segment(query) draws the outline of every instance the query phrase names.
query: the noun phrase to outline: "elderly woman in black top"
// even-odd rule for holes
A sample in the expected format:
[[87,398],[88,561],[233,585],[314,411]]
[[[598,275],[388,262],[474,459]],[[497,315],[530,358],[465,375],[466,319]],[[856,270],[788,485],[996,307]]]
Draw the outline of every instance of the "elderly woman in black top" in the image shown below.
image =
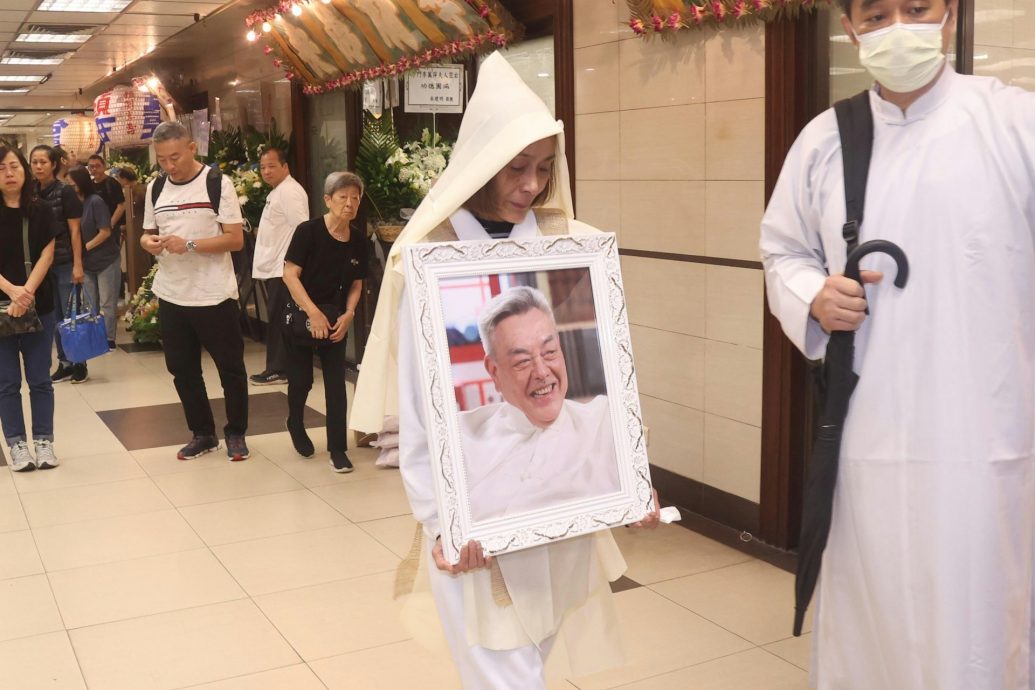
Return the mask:
[[353,467],[347,455],[346,426],[345,340],[361,295],[367,264],[367,241],[363,231],[350,227],[358,211],[363,192],[363,181],[350,172],[334,172],[327,177],[324,187],[324,200],[329,212],[297,226],[286,254],[283,280],[291,295],[286,314],[308,320],[311,339],[300,338],[289,328],[284,331],[287,339],[289,416],[286,423],[296,451],[304,457],[312,456],[315,449],[304,428],[303,417],[306,400],[312,387],[314,350],[321,360],[325,392],[327,427],[327,445],[333,470],[340,473],[352,472]]
[[[12,470],[20,472],[57,467],[58,463],[52,447],[54,435],[54,394],[50,375],[51,351],[55,329],[53,286],[49,274],[55,252],[55,230],[48,208],[36,199],[28,163],[16,149],[0,143],[0,188],[3,202],[0,206],[0,288],[9,304],[4,311],[11,317],[22,317],[34,306],[41,325],[38,331],[0,337],[0,423],[10,451]],[[29,390],[35,458],[29,448],[21,397],[23,364]],[[24,255],[24,234],[28,232],[29,258]],[[26,261],[33,265],[27,272]]]

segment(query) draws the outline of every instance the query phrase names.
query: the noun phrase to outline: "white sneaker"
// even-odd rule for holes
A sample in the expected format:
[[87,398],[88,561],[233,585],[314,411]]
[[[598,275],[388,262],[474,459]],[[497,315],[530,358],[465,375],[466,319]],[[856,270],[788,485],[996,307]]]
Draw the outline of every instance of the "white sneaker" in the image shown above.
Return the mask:
[[59,464],[53,450],[53,443],[48,440],[34,440],[34,444],[36,456],[36,466],[42,470],[56,468]]
[[10,447],[11,459],[11,470],[17,472],[26,472],[36,470],[36,464],[34,459],[29,450],[27,441],[18,441]]

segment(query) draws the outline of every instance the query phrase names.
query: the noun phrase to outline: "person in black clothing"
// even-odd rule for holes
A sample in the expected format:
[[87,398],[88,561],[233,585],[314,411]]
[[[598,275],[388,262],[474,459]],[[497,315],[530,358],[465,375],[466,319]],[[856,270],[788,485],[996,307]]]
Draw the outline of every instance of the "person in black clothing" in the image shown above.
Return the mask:
[[106,163],[103,157],[96,154],[89,157],[86,167],[96,187],[96,192],[105,203],[108,208],[111,218],[111,227],[120,245],[122,229],[124,220],[125,196],[122,185],[114,178],[108,175],[106,171]]
[[[292,298],[286,309],[299,308],[308,318],[312,339],[325,342],[316,347],[297,341],[286,329],[288,393],[289,414],[287,424],[295,450],[304,457],[311,457],[316,449],[304,429],[303,417],[305,404],[313,383],[313,350],[320,357],[324,380],[327,426],[327,445],[333,470],[340,473],[352,472],[353,466],[347,455],[346,426],[346,384],[345,380],[346,336],[353,319],[367,273],[367,242],[363,231],[350,227],[358,211],[363,192],[363,182],[358,176],[347,172],[333,172],[326,178],[323,197],[329,213],[298,225],[286,253],[283,280]],[[339,315],[332,324],[321,307],[331,308]]]
[[[53,450],[54,428],[54,393],[50,375],[51,351],[55,328],[53,287],[49,274],[55,251],[55,230],[48,208],[36,199],[27,161],[16,149],[0,142],[0,188],[3,202],[0,206],[0,288],[9,302],[5,312],[15,318],[23,315],[34,305],[42,327],[38,332],[0,337],[0,424],[10,451],[12,470],[18,472],[53,468],[59,465]],[[29,389],[34,455],[29,451],[21,394],[23,364]],[[23,233],[28,229],[29,258],[32,268],[27,272]]]
[[[74,285],[82,284],[85,277],[83,264],[80,222],[83,210],[82,204],[74,190],[54,177],[62,162],[58,151],[49,146],[39,145],[32,149],[30,157],[32,173],[36,180],[36,187],[39,198],[50,210],[55,229],[56,244],[51,276],[53,284],[57,321],[63,320]],[[54,382],[70,380],[75,384],[85,382],[88,378],[87,363],[71,363],[66,357],[59,337],[55,337],[58,353],[59,365],[51,377]]]

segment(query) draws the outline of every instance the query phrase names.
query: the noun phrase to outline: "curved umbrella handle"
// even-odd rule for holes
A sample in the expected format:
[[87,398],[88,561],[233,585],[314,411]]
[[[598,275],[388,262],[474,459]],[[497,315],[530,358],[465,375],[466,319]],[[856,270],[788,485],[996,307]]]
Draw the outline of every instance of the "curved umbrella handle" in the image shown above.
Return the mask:
[[903,288],[907,284],[909,275],[909,262],[904,252],[898,245],[886,240],[871,240],[860,245],[848,255],[844,275],[856,281],[861,283],[859,262],[866,256],[872,253],[885,253],[895,260],[897,267],[897,273],[894,283],[896,287]]

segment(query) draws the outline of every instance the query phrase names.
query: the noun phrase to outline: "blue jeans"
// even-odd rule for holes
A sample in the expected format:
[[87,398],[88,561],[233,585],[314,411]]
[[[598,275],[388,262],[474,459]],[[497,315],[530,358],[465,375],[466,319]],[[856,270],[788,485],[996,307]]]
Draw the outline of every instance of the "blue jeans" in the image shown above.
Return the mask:
[[108,267],[96,272],[86,271],[84,282],[94,309],[103,314],[108,340],[113,342],[116,338],[117,304],[122,282],[122,273],[120,263],[117,257]]
[[[72,263],[52,266],[51,275],[54,287],[55,311],[56,322],[70,315],[66,313],[68,307],[73,285],[72,280]],[[55,329],[53,340],[56,344],[59,362],[64,366],[72,364],[66,358],[60,339]],[[77,301],[76,307],[78,312],[83,305]]]
[[0,337],[0,421],[5,439],[9,445],[27,440],[21,396],[21,373],[23,361],[26,378],[29,388],[32,423],[32,436],[34,440],[53,440],[54,426],[54,392],[50,374],[51,360],[51,345],[54,339],[56,316],[52,313],[39,317],[44,328],[38,333]]

